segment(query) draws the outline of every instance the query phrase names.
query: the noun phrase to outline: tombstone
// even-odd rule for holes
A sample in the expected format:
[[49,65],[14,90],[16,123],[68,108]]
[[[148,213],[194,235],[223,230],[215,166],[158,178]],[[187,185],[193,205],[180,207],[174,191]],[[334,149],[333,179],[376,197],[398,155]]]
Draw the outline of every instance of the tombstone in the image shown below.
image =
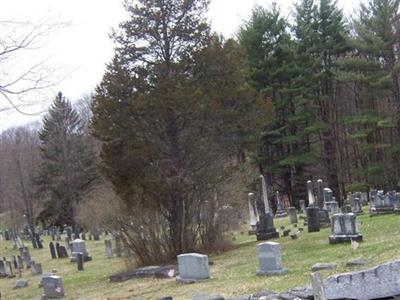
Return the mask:
[[69,237],[65,237],[64,242],[65,240],[65,244],[71,251],[71,239]]
[[324,205],[325,205],[324,208],[325,208],[329,211],[331,211],[331,207],[333,203],[337,202],[333,200],[333,191],[329,188],[325,188],[323,189]]
[[18,269],[18,264],[17,259],[15,255],[12,256],[12,261],[14,269]]
[[122,244],[121,237],[118,235],[116,235],[115,240],[115,253],[116,257],[121,257],[122,255]]
[[9,274],[8,274],[6,265],[4,261],[2,260],[0,260],[0,277],[8,277]]
[[8,230],[6,229],[4,232],[4,239],[7,241],[11,240],[10,239],[10,234]]
[[81,235],[82,239],[82,240],[86,241],[86,235],[83,231]]
[[16,281],[16,284],[14,288],[16,289],[23,288],[28,286],[28,282],[26,280],[20,279]]
[[57,242],[55,247],[57,256],[58,258],[62,258],[62,253],[60,251],[60,244]]
[[327,300],[323,279],[321,274],[317,272],[318,273],[312,273],[311,276],[311,286],[314,298],[312,299],[317,300]]
[[35,233],[35,238],[34,238],[36,241],[37,246],[39,249],[43,249],[43,245],[41,239],[40,240],[40,235],[37,233]]
[[56,236],[55,232],[55,228],[53,226],[50,230],[51,237],[52,241],[55,241],[55,236]]
[[89,261],[92,259],[90,255],[88,253],[86,249],[86,246],[85,241],[84,241],[80,239],[77,239],[71,242],[71,246],[72,250],[70,260],[71,262],[75,262],[77,258],[77,254],[82,252],[84,261]]
[[289,207],[288,210],[290,222],[292,224],[297,224],[298,220],[297,219],[297,211],[295,207]]
[[50,250],[51,257],[52,259],[56,259],[57,257],[55,247],[53,242],[50,242],[49,246]]
[[105,256],[108,258],[112,258],[113,256],[112,249],[112,245],[111,240],[104,240],[105,246]]
[[362,235],[357,232],[356,215],[352,213],[347,214],[335,214],[332,218],[332,234],[329,238],[329,243],[332,244],[349,242],[354,241],[360,242],[363,238]]
[[400,214],[400,193],[397,192],[395,195],[394,200],[393,207],[394,205],[394,213],[396,214]]
[[60,244],[59,249],[61,257],[59,258],[68,258],[68,252],[66,247],[61,245]]
[[320,230],[320,212],[319,207],[312,206],[308,206],[306,212],[307,210],[307,220],[308,232],[310,233],[315,232],[319,232]]
[[261,185],[261,196],[264,206],[264,212],[265,214],[269,214],[272,213],[270,207],[268,198],[266,182],[264,176],[262,175],[260,175]]
[[352,212],[356,214],[360,214],[363,213],[362,206],[360,198],[355,198],[354,197],[353,202]]
[[94,229],[93,236],[93,240],[95,241],[99,241],[100,239],[100,235],[97,229],[95,231]]
[[320,209],[323,209],[325,206],[324,202],[323,181],[322,179],[318,179],[317,182],[317,193],[318,199],[317,203]]
[[77,260],[76,258],[77,263],[77,267],[78,271],[83,271],[84,269],[83,265],[84,263],[84,257],[83,253],[78,253],[77,256]]
[[36,263],[33,261],[31,265],[31,271],[32,275],[41,275],[42,273],[42,267],[41,263]]
[[48,275],[43,276],[41,282],[42,287],[44,292],[43,297],[44,299],[53,298],[60,298],[64,297],[64,289],[62,279],[60,276],[52,275],[46,274]]
[[91,234],[89,231],[89,239],[90,241],[93,240],[92,232]]
[[285,217],[288,215],[282,202],[280,196],[279,192],[277,190],[276,194],[277,208],[277,212],[276,210],[275,216],[276,218]]
[[5,261],[5,264],[7,268],[8,277],[10,278],[15,277],[13,273],[12,261],[11,263],[11,261],[7,262],[9,261]]
[[299,204],[301,213],[304,214],[306,213],[306,207],[305,200],[299,200]]
[[65,229],[65,230],[67,234],[68,239],[71,240],[72,238],[72,228],[69,226],[68,225]]
[[76,231],[73,235],[73,240],[80,239],[80,234],[77,232]]
[[19,250],[21,254],[21,256],[26,265],[27,268],[30,268],[31,260],[31,256],[28,248],[26,247],[21,247]]
[[264,240],[268,240],[274,238],[279,238],[279,233],[274,226],[273,220],[273,216],[269,213],[260,217],[260,221],[257,224],[256,236],[258,241]]
[[17,257],[17,267],[20,271],[21,270],[24,268],[23,260],[21,256],[19,254]]
[[61,241],[61,235],[59,230],[57,229],[55,233],[56,237],[55,235],[56,238],[56,241]]
[[210,278],[208,256],[196,253],[188,253],[182,254],[177,256],[178,264],[179,276],[177,276],[177,282],[189,283],[206,280]]
[[330,208],[331,214],[335,214],[339,213],[339,206],[337,201],[332,201],[330,205]]
[[362,192],[361,195],[361,201],[362,205],[366,205],[368,202],[368,193],[364,192]]
[[257,245],[257,254],[259,262],[259,268],[256,274],[260,276],[273,275],[280,275],[285,274],[289,271],[283,267],[282,262],[280,247],[279,243],[273,242],[265,242]]
[[371,201],[370,212],[371,216],[385,214],[394,212],[395,193],[392,191],[388,192],[385,196],[383,190],[378,190],[380,191],[377,191],[373,198],[372,203]]
[[255,199],[255,197],[254,193],[248,193],[248,204],[249,208],[250,224],[250,228],[248,232],[249,235],[255,234],[256,232],[256,228],[258,220],[257,216],[258,216]]

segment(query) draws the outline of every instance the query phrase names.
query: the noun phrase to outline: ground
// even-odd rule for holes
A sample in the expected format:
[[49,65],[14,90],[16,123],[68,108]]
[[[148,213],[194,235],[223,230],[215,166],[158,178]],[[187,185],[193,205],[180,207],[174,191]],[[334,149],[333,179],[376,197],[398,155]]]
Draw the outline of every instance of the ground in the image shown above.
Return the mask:
[[[210,268],[212,278],[208,281],[202,283],[185,285],[176,283],[175,279],[134,279],[119,283],[109,283],[107,278],[111,275],[128,268],[123,259],[118,258],[106,259],[104,253],[104,241],[87,241],[87,247],[94,260],[85,264],[85,270],[81,272],[77,271],[76,265],[66,260],[51,260],[47,239],[45,249],[39,250],[31,249],[32,260],[42,263],[43,271],[51,271],[54,267],[63,278],[66,295],[65,299],[158,299],[162,296],[170,295],[177,299],[192,299],[196,294],[207,293],[234,296],[255,293],[264,289],[275,291],[283,291],[294,287],[308,284],[310,271],[312,265],[319,262],[333,262],[338,264],[336,271],[323,273],[325,277],[331,274],[357,270],[353,268],[346,268],[345,264],[349,259],[362,258],[369,260],[369,264],[363,268],[373,266],[383,262],[400,259],[400,216],[392,215],[377,216],[372,218],[367,215],[358,216],[360,232],[365,236],[363,241],[355,251],[349,244],[329,245],[328,240],[330,229],[326,228],[317,233],[308,234],[305,226],[304,231],[297,240],[293,240],[289,237],[282,237],[276,240],[281,244],[284,265],[289,269],[289,273],[283,276],[267,277],[256,277],[257,265],[256,248],[257,242],[254,236],[249,236],[244,232],[232,232],[231,237],[236,248],[228,252],[210,257],[210,261],[214,263]],[[40,299],[43,290],[37,287],[41,276],[32,276],[29,271],[24,270],[23,277],[29,281],[29,287],[23,289],[13,290],[16,279],[0,279],[0,288],[2,299]],[[0,241],[0,255],[8,258],[18,251],[13,251],[10,242]],[[295,229],[288,225],[288,218],[274,220],[277,228],[283,225]]]

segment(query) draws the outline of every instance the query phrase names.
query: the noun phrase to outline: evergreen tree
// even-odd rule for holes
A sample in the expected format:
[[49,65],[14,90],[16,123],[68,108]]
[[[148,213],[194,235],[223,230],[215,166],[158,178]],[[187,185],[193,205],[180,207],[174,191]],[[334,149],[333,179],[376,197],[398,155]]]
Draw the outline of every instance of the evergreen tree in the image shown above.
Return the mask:
[[72,107],[70,102],[59,92],[43,121],[43,127],[39,132],[41,156],[42,160],[40,166],[37,181],[39,194],[44,198],[44,208],[39,217],[42,222],[55,225],[74,224],[74,205],[79,203],[85,192],[95,183],[97,179],[95,158],[93,150],[86,141],[80,117]]

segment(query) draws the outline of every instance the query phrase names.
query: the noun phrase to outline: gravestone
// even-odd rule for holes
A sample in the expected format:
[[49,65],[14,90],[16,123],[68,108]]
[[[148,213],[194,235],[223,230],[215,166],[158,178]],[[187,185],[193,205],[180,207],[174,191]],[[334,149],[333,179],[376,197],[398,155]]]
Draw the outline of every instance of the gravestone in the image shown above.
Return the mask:
[[306,207],[305,200],[299,200],[299,204],[301,213],[304,214],[306,213]]
[[363,240],[362,235],[357,232],[356,215],[352,213],[347,214],[335,214],[332,218],[332,234],[329,238],[329,243],[332,244],[350,242],[353,240],[358,242]]
[[353,199],[353,203],[352,212],[355,214],[359,214],[363,213],[362,206],[360,198],[355,198]]
[[326,296],[325,288],[322,276],[321,274],[317,272],[318,273],[312,273],[311,276],[311,285],[313,293],[314,299],[315,300],[326,300],[328,299]]
[[256,228],[258,220],[259,220],[258,216],[257,207],[256,209],[255,194],[253,193],[248,193],[248,204],[249,208],[250,224],[250,228],[248,232],[249,235],[257,233],[256,232]]
[[279,191],[277,191],[276,194],[277,209],[275,215],[276,218],[285,217],[288,215],[282,202]]
[[333,210],[332,209],[332,204],[337,202],[333,200],[333,191],[329,188],[324,188],[323,191],[324,202],[325,208],[329,211]]
[[393,203],[394,209],[394,213],[396,214],[400,214],[400,193],[398,192],[397,192],[394,197],[394,201]]
[[71,250],[71,239],[69,237],[65,237],[64,242],[65,240],[65,244],[68,248],[69,249]]
[[31,262],[31,256],[28,248],[26,247],[22,247],[20,248],[19,249],[20,253],[22,258],[25,263],[27,268],[30,268]]
[[111,240],[104,240],[105,246],[105,255],[107,258],[111,258],[113,257],[112,248],[112,244]]
[[18,269],[18,264],[17,259],[15,255],[12,256],[12,261],[14,269]]
[[116,235],[115,238],[115,253],[116,257],[121,257],[122,255],[122,244],[121,237],[118,235]]
[[65,230],[67,234],[68,239],[71,240],[72,238],[72,227],[68,226],[65,228]]
[[67,249],[65,246],[60,245],[59,248],[61,256],[60,258],[68,258],[68,254]]
[[62,279],[60,276],[52,275],[46,274],[48,275],[43,276],[41,282],[42,287],[44,292],[43,297],[45,299],[61,298],[64,297],[64,289]]
[[378,190],[374,196],[370,206],[370,213],[372,216],[375,215],[379,215],[383,214],[392,213],[394,212],[394,200],[395,196],[393,191],[389,192],[385,195],[383,191],[384,190]]
[[82,240],[86,241],[86,236],[85,232],[82,232],[81,236]]
[[18,279],[16,282],[15,289],[23,288],[28,286],[28,282],[27,281],[22,279]]
[[56,253],[55,247],[53,242],[50,242],[49,245],[51,257],[52,259],[56,259],[57,258]]
[[86,242],[80,239],[77,239],[71,242],[71,246],[72,250],[70,260],[72,262],[76,262],[77,256],[78,253],[82,253],[84,261],[89,261],[92,259],[90,255],[88,253],[86,249]]
[[339,205],[337,201],[332,201],[330,204],[330,210],[331,214],[334,214],[339,213]]
[[11,240],[10,239],[10,234],[8,230],[5,230],[4,233],[4,239],[7,241]]
[[8,274],[6,265],[4,261],[2,260],[0,260],[0,277],[8,277],[9,274]]
[[315,232],[319,232],[320,230],[320,212],[319,207],[313,206],[309,206],[306,211],[307,213],[307,220],[308,232],[310,233]]
[[178,264],[179,276],[177,276],[177,282],[189,283],[206,280],[210,278],[208,256],[196,253],[188,253],[182,254],[177,256]]
[[298,220],[297,219],[297,211],[295,207],[289,207],[288,210],[289,217],[291,225],[292,224],[297,224]]
[[257,254],[259,262],[259,268],[256,274],[260,276],[271,275],[280,275],[285,274],[289,271],[283,267],[279,243],[271,242],[265,242],[257,245]]
[[59,259],[62,258],[62,255],[60,251],[60,245],[57,241],[56,243],[56,246],[55,247],[57,256]]
[[21,270],[24,268],[23,260],[21,256],[19,254],[17,257],[17,267],[20,271]]
[[279,238],[279,233],[274,226],[273,220],[273,216],[269,213],[260,217],[260,221],[257,224],[256,236],[258,241],[265,240],[267,240],[275,238]]
[[77,267],[78,271],[83,271],[84,269],[83,265],[84,263],[84,258],[83,253],[78,253],[77,256]]
[[324,200],[323,185],[323,181],[322,179],[318,179],[317,182],[317,203],[319,208],[322,209],[325,207]]
[[40,263],[36,263],[33,261],[31,265],[31,271],[32,275],[38,275],[42,274],[42,265]]
[[43,245],[41,239],[40,240],[40,235],[37,233],[35,233],[35,237],[34,237],[38,248],[41,249],[43,249]]

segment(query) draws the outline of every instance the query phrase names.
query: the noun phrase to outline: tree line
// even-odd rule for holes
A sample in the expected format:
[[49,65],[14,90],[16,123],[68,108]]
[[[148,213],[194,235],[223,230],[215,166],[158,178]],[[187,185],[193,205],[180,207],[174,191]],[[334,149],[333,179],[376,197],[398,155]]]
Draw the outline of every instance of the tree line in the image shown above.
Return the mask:
[[112,37],[116,44],[115,55],[91,98],[74,106],[59,92],[40,127],[9,129],[0,138],[1,161],[0,176],[0,198],[3,212],[23,212],[32,232],[37,222],[47,225],[77,224],[87,228],[102,227],[119,233],[141,263],[154,263],[174,258],[177,254],[198,249],[215,250],[224,248],[224,231],[240,222],[247,192],[256,189],[257,173],[266,175],[271,191],[278,191],[286,196],[291,205],[298,205],[298,200],[305,197],[305,181],[322,177],[333,190],[338,200],[342,201],[347,192],[372,188],[395,189],[399,184],[399,69],[399,0],[371,0],[362,4],[352,20],[346,20],[333,0],[301,0],[296,3],[294,19],[285,20],[276,4],[267,8],[256,7],[233,39],[226,39],[211,31],[205,15],[209,4],[208,0],[134,1],[125,0],[125,7],[130,17],[113,31]]

